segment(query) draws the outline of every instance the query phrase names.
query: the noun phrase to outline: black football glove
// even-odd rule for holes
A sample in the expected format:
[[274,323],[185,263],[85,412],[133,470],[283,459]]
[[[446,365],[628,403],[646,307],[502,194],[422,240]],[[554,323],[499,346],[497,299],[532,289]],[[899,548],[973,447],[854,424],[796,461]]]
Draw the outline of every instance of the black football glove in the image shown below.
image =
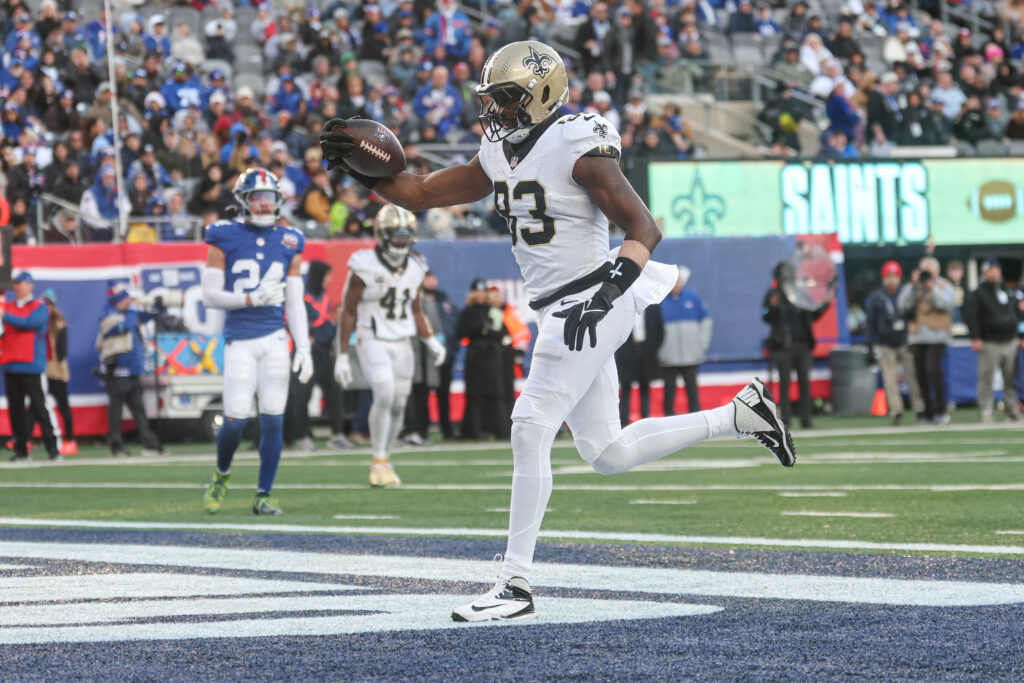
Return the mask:
[[565,318],[564,333],[564,342],[570,350],[579,351],[583,349],[584,338],[589,330],[590,336],[590,348],[596,347],[596,329],[598,324],[609,312],[615,299],[621,294],[612,284],[605,283],[588,301],[579,303],[566,309],[554,313],[554,317]]
[[327,169],[332,170],[337,167],[347,168],[344,162],[345,158],[350,157],[355,149],[355,140],[349,135],[341,130],[347,126],[346,120],[338,118],[332,118],[323,125],[319,137],[319,143],[321,147],[324,159],[328,164]]

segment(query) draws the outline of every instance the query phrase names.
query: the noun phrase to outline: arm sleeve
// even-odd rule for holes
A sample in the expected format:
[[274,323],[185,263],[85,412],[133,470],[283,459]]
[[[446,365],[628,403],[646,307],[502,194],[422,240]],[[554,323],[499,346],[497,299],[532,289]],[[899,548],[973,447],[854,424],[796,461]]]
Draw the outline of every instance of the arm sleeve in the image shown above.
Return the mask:
[[16,328],[29,330],[32,329],[42,329],[46,327],[48,323],[48,311],[45,305],[40,305],[30,314],[24,317],[13,315],[9,312],[4,314],[4,324],[9,325]]
[[202,292],[204,304],[210,308],[226,310],[232,310],[246,307],[246,293],[229,292],[224,289],[225,277],[224,270],[217,268],[204,268],[202,276]]
[[285,310],[287,317],[288,328],[296,348],[297,349],[308,353],[310,349],[307,314],[303,294],[303,282],[301,276],[287,276],[285,287]]

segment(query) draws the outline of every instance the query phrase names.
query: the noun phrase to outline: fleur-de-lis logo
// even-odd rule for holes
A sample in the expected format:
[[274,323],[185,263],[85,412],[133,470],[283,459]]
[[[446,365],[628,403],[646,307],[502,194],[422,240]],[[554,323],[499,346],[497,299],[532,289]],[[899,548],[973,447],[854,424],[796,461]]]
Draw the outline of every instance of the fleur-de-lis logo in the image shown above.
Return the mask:
[[550,55],[539,53],[534,47],[529,46],[530,55],[523,60],[523,66],[532,69],[533,73],[539,77],[544,77],[550,70],[554,63],[553,59]]
[[688,192],[675,197],[672,206],[672,213],[675,218],[682,223],[685,234],[690,235],[714,235],[718,224],[726,215],[726,204],[720,195],[710,194],[706,191],[699,171],[694,174],[693,182]]
[[607,136],[608,130],[608,126],[599,122],[595,122],[595,127],[594,125],[593,131],[601,137],[603,138]]

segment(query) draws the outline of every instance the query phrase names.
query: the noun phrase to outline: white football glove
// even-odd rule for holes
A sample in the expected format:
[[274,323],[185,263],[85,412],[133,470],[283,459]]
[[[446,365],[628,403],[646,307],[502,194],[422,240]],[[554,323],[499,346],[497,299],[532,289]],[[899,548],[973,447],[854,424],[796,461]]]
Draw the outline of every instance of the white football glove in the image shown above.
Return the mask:
[[439,367],[444,364],[447,354],[445,346],[435,337],[433,336],[423,341],[424,343],[433,356],[434,365]]
[[313,363],[309,350],[300,349],[296,349],[292,365],[292,372],[298,374],[298,380],[303,384],[308,383],[313,374]]
[[257,289],[249,293],[250,300],[252,306],[277,306],[283,304],[285,297],[285,283],[280,281],[272,283],[261,283]]
[[334,376],[337,381],[344,389],[353,383],[354,376],[350,360],[347,354],[339,354],[336,360],[334,368]]

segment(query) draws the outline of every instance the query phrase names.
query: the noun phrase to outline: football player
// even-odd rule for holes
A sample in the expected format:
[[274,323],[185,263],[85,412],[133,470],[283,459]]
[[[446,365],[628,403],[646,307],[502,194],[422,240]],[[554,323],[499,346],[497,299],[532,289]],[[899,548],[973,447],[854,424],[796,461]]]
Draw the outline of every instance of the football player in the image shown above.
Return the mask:
[[444,363],[446,352],[444,345],[434,336],[429,321],[421,309],[421,288],[428,269],[425,259],[411,249],[417,227],[415,214],[398,206],[384,205],[376,215],[374,222],[375,248],[357,251],[349,258],[349,269],[340,316],[335,377],[344,388],[353,382],[353,372],[348,354],[351,335],[356,332],[356,351],[362,371],[372,390],[372,402],[368,420],[373,454],[369,476],[370,485],[374,487],[399,487],[401,483],[390,462],[389,450],[402,428],[406,402],[410,393],[415,367],[411,339],[417,334],[426,344],[438,366]]
[[[251,511],[258,515],[277,515],[282,513],[270,494],[283,446],[283,420],[291,369],[303,383],[310,381],[313,369],[300,266],[305,239],[299,232],[277,225],[283,200],[276,177],[263,168],[253,168],[240,175],[232,191],[241,213],[237,220],[219,220],[206,227],[205,238],[209,248],[202,280],[203,301],[207,307],[225,310],[224,332],[225,346],[224,354],[223,423],[217,435],[217,468],[203,502],[208,514],[221,511],[230,477],[230,465],[241,440],[254,398],[258,397],[260,436],[259,448],[260,464],[257,494]],[[295,348],[294,360],[289,368],[289,343],[285,328],[285,313]]]
[[[619,169],[620,137],[608,120],[596,114],[557,115],[568,94],[567,73],[558,52],[541,42],[525,41],[505,45],[486,60],[477,90],[482,102],[481,120],[486,133],[473,160],[422,176],[405,172],[380,180],[346,171],[386,199],[411,210],[473,202],[493,193],[496,210],[508,223],[513,251],[540,322],[530,372],[513,411],[512,446],[514,459],[508,544],[502,569],[491,591],[453,611],[456,622],[533,616],[534,606],[528,580],[540,525],[552,488],[550,449],[560,425],[567,422],[580,455],[600,474],[623,472],[678,451],[694,443],[725,435],[755,437],[786,467],[795,464],[794,442],[778,416],[776,403],[765,385],[755,378],[726,406],[687,415],[645,419],[621,429],[617,406],[619,390],[613,354],[630,333],[636,312],[661,301],[676,283],[677,269],[648,259],[662,236],[650,213]],[[319,136],[329,166],[345,166],[345,159],[353,153],[354,140],[344,132],[344,122],[331,120]],[[627,236],[618,252],[609,248],[608,221],[622,228]]]

